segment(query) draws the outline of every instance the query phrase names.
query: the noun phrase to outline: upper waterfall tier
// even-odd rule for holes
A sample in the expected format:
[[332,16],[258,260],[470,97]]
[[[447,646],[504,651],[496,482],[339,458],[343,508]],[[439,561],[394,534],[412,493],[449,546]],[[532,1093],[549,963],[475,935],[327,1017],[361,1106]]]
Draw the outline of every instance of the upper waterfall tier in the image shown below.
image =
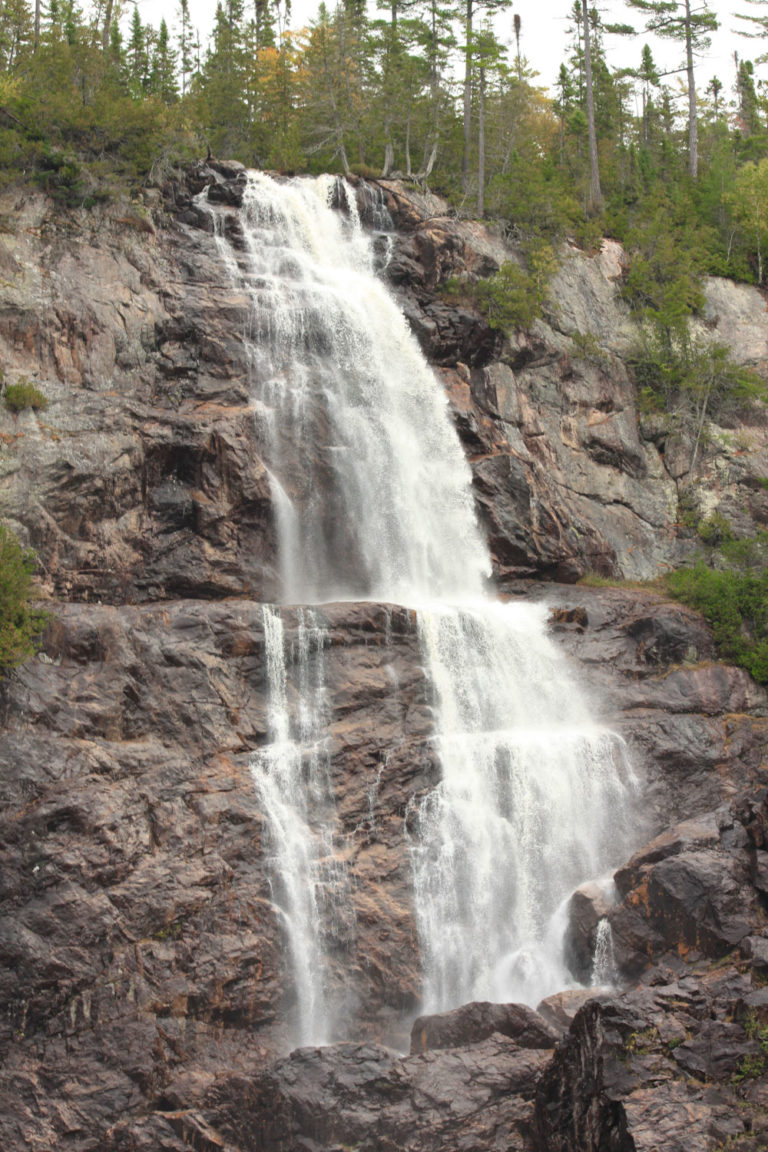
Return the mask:
[[[270,469],[279,534],[284,602],[316,603],[333,599],[386,599],[410,604],[430,598],[477,596],[490,572],[490,561],[477,525],[470,486],[470,472],[450,420],[447,402],[393,298],[375,275],[372,242],[361,226],[353,193],[332,177],[279,183],[260,173],[250,173],[241,214],[245,251],[237,253],[223,237],[224,212],[213,209],[221,226],[220,247],[235,282],[251,299],[251,317],[247,341],[266,461]],[[328,211],[332,195],[341,195],[345,212]]]

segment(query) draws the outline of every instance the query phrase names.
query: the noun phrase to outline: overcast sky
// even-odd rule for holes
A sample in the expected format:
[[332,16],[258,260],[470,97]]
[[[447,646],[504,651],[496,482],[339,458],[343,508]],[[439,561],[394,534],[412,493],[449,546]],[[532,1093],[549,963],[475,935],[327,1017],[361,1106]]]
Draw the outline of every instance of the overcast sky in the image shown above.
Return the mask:
[[[513,40],[512,25],[514,12],[520,16],[522,29],[521,51],[539,74],[538,83],[545,87],[553,86],[565,52],[566,29],[573,0],[514,0],[510,9],[499,17],[497,27],[499,38],[511,45]],[[768,49],[768,43],[736,36],[732,30],[740,23],[732,16],[735,11],[750,11],[750,6],[741,0],[711,0],[709,7],[720,18],[721,28],[714,36],[711,50],[697,61],[697,88],[704,89],[711,78],[717,74],[730,97],[734,79],[733,52],[737,51],[742,58],[752,59]],[[606,37],[608,63],[614,67],[638,64],[643,43],[650,42],[659,67],[671,69],[682,66],[682,48],[676,43],[654,41],[643,34],[633,38]],[[163,15],[171,29],[177,22],[178,0],[138,0],[142,20],[157,26]],[[637,27],[641,25],[640,14],[630,9],[620,0],[605,0],[597,5],[604,23],[629,23]],[[199,28],[202,42],[206,41],[213,24],[216,0],[189,0],[193,23]],[[320,0],[293,0],[291,26],[299,27],[316,15]],[[761,66],[757,74],[768,78],[768,66]],[[333,0],[327,0],[328,7],[333,7]],[[694,10],[700,5],[694,0]]]

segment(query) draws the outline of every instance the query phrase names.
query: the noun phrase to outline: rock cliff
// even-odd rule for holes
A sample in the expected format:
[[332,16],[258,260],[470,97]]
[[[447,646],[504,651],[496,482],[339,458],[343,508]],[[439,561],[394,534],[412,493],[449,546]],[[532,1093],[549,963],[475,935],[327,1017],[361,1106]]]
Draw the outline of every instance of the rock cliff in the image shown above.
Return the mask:
[[[765,797],[768,700],[745,673],[716,663],[710,633],[695,614],[643,589],[595,589],[569,583],[588,570],[646,578],[692,551],[677,513],[691,447],[640,418],[623,358],[632,330],[616,289],[622,254],[610,243],[596,256],[566,252],[547,316],[530,331],[502,341],[474,308],[439,294],[448,277],[486,275],[515,254],[484,228],[455,220],[440,201],[384,181],[380,186],[397,227],[381,261],[420,341],[441,374],[468,457],[500,588],[546,601],[553,630],[602,717],[625,738],[637,775],[637,830],[615,875],[615,900],[584,888],[572,900],[569,941],[575,977],[588,978],[600,920],[611,924],[615,964],[630,990],[622,995],[570,993],[534,1012],[478,1006],[450,1019],[420,1021],[407,1057],[409,1022],[420,1013],[419,963],[404,832],[409,806],[436,782],[430,710],[413,617],[401,607],[372,604],[324,605],[331,772],[345,840],[354,914],[335,944],[333,994],[348,1022],[342,1044],[285,1055],[292,993],[262,853],[263,820],[250,775],[250,757],[267,739],[262,602],[276,595],[275,533],[242,339],[247,303],[234,296],[196,193],[212,181],[236,241],[240,172],[231,165],[196,169],[138,202],[90,213],[56,211],[41,197],[5,192],[1,206],[0,360],[6,380],[31,377],[50,400],[46,413],[0,411],[0,515],[36,548],[53,617],[42,652],[1,684],[2,844],[0,1144],[10,1150],[338,1149],[665,1149],[765,1148],[767,1127],[768,813]],[[765,423],[716,432],[704,455],[703,513],[720,508],[745,529],[768,523]],[[708,320],[750,364],[768,362],[768,321],[758,292],[717,281],[708,286]],[[289,641],[299,628],[300,608],[282,610]],[[375,203],[360,189],[363,216]]]

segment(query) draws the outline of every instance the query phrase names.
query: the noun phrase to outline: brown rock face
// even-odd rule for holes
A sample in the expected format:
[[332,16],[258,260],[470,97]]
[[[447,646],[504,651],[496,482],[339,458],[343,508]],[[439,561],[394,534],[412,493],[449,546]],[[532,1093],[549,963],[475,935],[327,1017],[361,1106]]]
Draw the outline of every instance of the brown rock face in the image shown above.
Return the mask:
[[520,1048],[506,1037],[495,1035],[472,1047],[435,1052],[399,1059],[390,1051],[371,1045],[342,1045],[321,1049],[300,1049],[253,1081],[234,1080],[224,1087],[216,1109],[226,1117],[224,1130],[233,1135],[243,1152],[271,1152],[276,1149],[307,1148],[322,1152],[353,1146],[364,1152],[395,1152],[406,1147],[417,1152],[434,1152],[451,1147],[473,1149],[503,1147],[514,1152],[528,1150],[535,1085],[552,1052]]
[[[46,660],[28,663],[4,688],[3,770],[4,918],[0,927],[0,996],[5,1007],[0,1030],[10,1093],[3,1102],[3,1147],[21,1147],[21,1133],[55,1147],[61,1130],[61,1094],[67,1095],[69,1119],[93,1139],[142,1100],[154,1109],[188,1106],[221,1070],[241,1060],[257,1064],[288,1044],[292,984],[264,864],[263,820],[249,771],[250,750],[266,742],[264,642],[260,607],[243,600],[217,603],[191,601],[132,608],[62,605],[46,646]],[[338,1023],[345,1033],[397,1037],[401,1019],[418,1001],[419,977],[403,820],[408,801],[433,783],[436,770],[428,741],[431,729],[412,615],[403,609],[369,605],[326,606],[318,619],[326,634],[325,672],[333,707],[328,730],[331,766],[350,881],[349,937],[335,942],[331,996],[347,1013]],[[296,652],[297,610],[284,609],[288,651]],[[289,689],[293,692],[295,667],[288,666]]]
[[742,1075],[745,1068],[757,1068],[764,1059],[760,1045],[745,1017],[732,1021],[749,984],[732,969],[691,989],[688,981],[588,1003],[579,1013],[538,1086],[536,1103],[535,1148],[580,1152],[587,1148],[610,1148],[620,1152],[697,1152],[731,1145],[757,1152],[768,1138],[768,1117],[764,1109],[765,1070],[751,1077]]
[[[0,355],[6,381],[28,374],[49,397],[47,413],[0,413],[0,514],[37,548],[54,616],[41,653],[0,684],[0,1003],[0,1148],[104,1152],[387,1149],[542,1152],[595,1148],[712,1151],[732,1140],[744,1152],[765,1148],[766,904],[766,696],[743,673],[714,663],[711,636],[696,615],[649,592],[520,583],[519,576],[575,577],[588,568],[645,575],[679,554],[671,447],[641,428],[624,367],[611,252],[594,261],[573,253],[560,275],[560,314],[505,343],[472,307],[450,305],[434,291],[448,276],[488,274],[510,253],[485,229],[450,219],[436,201],[381,184],[399,227],[387,268],[420,338],[438,366],[474,473],[475,492],[505,594],[545,598],[555,634],[600,716],[623,736],[637,772],[637,832],[615,861],[618,900],[608,911],[618,965],[640,989],[582,1006],[583,989],[548,998],[539,1015],[521,1005],[475,1005],[419,1021],[415,1054],[399,1057],[420,1007],[420,965],[411,898],[408,823],[411,806],[438,780],[430,702],[412,612],[387,604],[328,604],[312,610],[323,640],[329,774],[337,808],[334,842],[348,878],[327,978],[339,1044],[283,1055],[292,1042],[295,995],[268,862],[266,819],[250,770],[270,725],[262,602],[276,596],[275,530],[242,334],[247,302],[234,296],[196,193],[212,182],[234,242],[244,173],[236,164],[198,169],[172,185],[154,219],[134,205],[61,219],[38,197],[2,194],[16,231],[0,234]],[[707,459],[723,499],[737,502],[763,458],[757,432],[754,451],[742,468],[725,449]],[[302,607],[282,607],[288,700],[295,706],[301,674]],[[587,324],[586,298],[598,300],[592,329],[607,350],[596,359],[575,355],[572,333]],[[594,949],[594,915],[573,918],[583,975]]]
[[247,367],[241,333],[246,317],[245,302],[236,298],[207,233],[177,224],[157,234],[137,229],[118,210],[107,216],[81,215],[73,228],[47,214],[42,198],[27,197],[17,205],[4,204],[17,228],[0,242],[11,278],[0,313],[0,349],[6,381],[29,375],[48,397],[49,409],[39,417],[30,410],[15,416],[0,408],[4,463],[0,515],[18,525],[38,552],[49,587],[60,596],[117,603],[181,596],[259,595],[274,588],[274,546],[267,475],[258,455],[258,429],[249,401]]
[[[493,273],[503,261],[519,261],[519,253],[482,226],[456,221],[437,198],[409,193],[399,185],[381,182],[399,233],[387,271],[427,357],[442,368],[457,425],[472,466],[477,502],[489,539],[497,574],[504,577],[540,576],[569,583],[588,571],[645,580],[690,556],[697,546],[696,534],[681,521],[684,500],[689,522],[722,512],[740,535],[751,535],[768,521],[768,499],[759,478],[768,472],[768,434],[760,410],[713,431],[693,488],[689,488],[693,443],[662,422],[638,416],[634,386],[622,358],[637,337],[618,291],[626,260],[616,242],[605,241],[599,254],[590,257],[567,245],[562,251],[544,315],[531,330],[500,338],[470,302],[452,306],[439,293],[447,280],[470,281]],[[768,323],[758,292],[714,279],[707,284],[707,324],[731,342],[735,359],[762,369],[768,361]]]

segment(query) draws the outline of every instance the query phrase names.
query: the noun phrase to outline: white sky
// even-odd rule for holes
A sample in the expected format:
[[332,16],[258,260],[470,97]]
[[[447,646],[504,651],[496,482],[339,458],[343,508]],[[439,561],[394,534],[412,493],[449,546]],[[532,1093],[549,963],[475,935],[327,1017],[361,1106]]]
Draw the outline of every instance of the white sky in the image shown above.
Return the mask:
[[[566,50],[566,28],[573,0],[513,0],[512,7],[498,18],[497,27],[499,38],[513,47],[512,14],[517,13],[521,19],[521,52],[539,74],[538,84],[545,87],[553,86]],[[751,59],[768,50],[768,41],[748,40],[733,34],[734,27],[748,27],[735,20],[733,13],[751,9],[743,0],[710,0],[710,8],[720,18],[721,28],[714,36],[711,50],[697,61],[697,89],[702,91],[713,76],[717,75],[724,85],[724,95],[731,96],[735,75],[732,52],[737,51],[742,58]],[[643,42],[650,42],[658,66],[663,69],[679,68],[683,62],[681,46],[674,42],[655,40],[641,33],[635,38],[606,37],[607,58],[611,67],[638,65]],[[157,26],[163,16],[171,29],[177,22],[178,0],[137,0],[142,20]],[[620,0],[596,0],[604,23],[627,23],[639,28],[642,23],[642,14],[630,9]],[[213,25],[216,0],[189,0],[192,21],[199,31],[204,44]],[[316,14],[320,0],[293,0],[291,26],[300,27]],[[768,78],[768,64],[757,69],[758,74]],[[760,8],[752,8],[752,13],[760,13]],[[327,0],[330,9],[334,0]],[[694,10],[699,6],[694,0]]]

